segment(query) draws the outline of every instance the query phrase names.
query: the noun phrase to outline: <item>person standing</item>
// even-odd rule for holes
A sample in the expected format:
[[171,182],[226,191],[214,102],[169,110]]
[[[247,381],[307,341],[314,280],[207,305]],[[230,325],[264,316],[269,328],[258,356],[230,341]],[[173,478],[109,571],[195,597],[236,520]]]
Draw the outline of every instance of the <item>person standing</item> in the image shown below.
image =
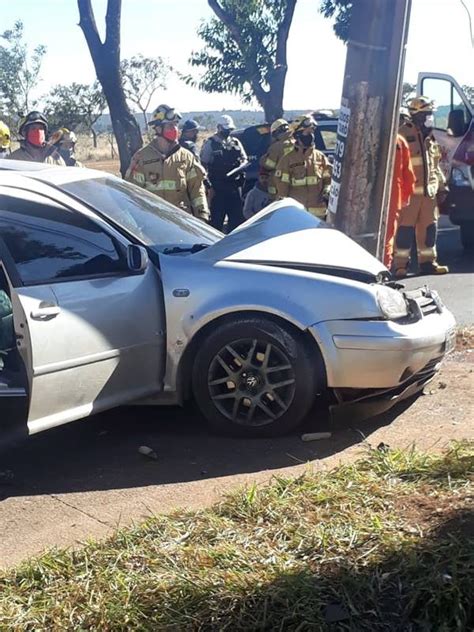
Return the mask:
[[77,137],[75,133],[66,128],[61,128],[52,134],[50,140],[50,144],[55,147],[67,166],[82,167],[84,165],[75,158],[75,149],[77,141]]
[[47,144],[46,140],[48,131],[48,122],[44,115],[38,111],[32,111],[21,120],[19,128],[19,133],[23,138],[20,143],[20,147],[9,155],[7,159],[37,162],[62,166],[66,166],[63,160],[56,149],[52,146]]
[[[384,263],[390,271],[393,261],[394,242],[401,210],[409,205],[410,199],[414,191],[416,179],[411,160],[410,151],[408,144],[404,137],[397,133],[394,167],[392,182],[389,210],[387,220],[384,256]],[[405,123],[406,114],[401,111],[400,122],[400,126]]]
[[187,212],[205,221],[209,220],[209,212],[204,185],[205,171],[193,154],[178,143],[178,124],[182,114],[166,104],[161,104],[155,110],[149,124],[155,131],[156,136],[150,143],[136,152],[126,173],[125,179],[156,194],[160,197]]
[[248,219],[270,204],[272,200],[269,194],[268,189],[270,174],[266,169],[260,167],[258,180],[255,185],[247,194],[244,201],[243,214],[245,219]]
[[294,146],[294,142],[288,122],[285,119],[281,118],[274,121],[270,127],[271,137],[271,143],[267,152],[260,158],[260,166],[269,172],[269,177],[268,192],[272,199],[276,199],[277,193],[275,178],[275,171],[280,158],[291,152]]
[[203,129],[198,122],[192,119],[190,119],[185,121],[182,128],[180,137],[179,141],[180,145],[191,152],[199,160],[199,154],[197,148],[197,141],[199,132]]
[[435,107],[432,100],[424,96],[412,98],[408,105],[410,118],[400,129],[400,133],[407,141],[416,178],[414,193],[408,206],[401,210],[395,243],[394,262],[395,278],[402,278],[406,276],[410,258],[410,253],[413,241],[416,241],[419,268],[423,274],[444,274],[449,271],[448,267],[438,264],[436,248],[438,219],[439,215],[438,202],[442,202],[448,191],[445,177],[440,167],[441,150],[432,132]]
[[226,214],[228,219],[228,230],[230,231],[243,222],[241,189],[243,178],[242,173],[231,174],[231,172],[243,165],[247,160],[246,152],[238,139],[231,136],[231,132],[236,128],[231,117],[223,114],[218,121],[216,133],[204,143],[200,155],[202,163],[207,170],[209,179],[212,187],[210,192],[211,202],[211,225],[222,231]]
[[2,121],[0,121],[0,159],[3,159],[9,156],[10,148],[11,140],[9,127]]
[[316,149],[314,142],[314,134],[317,124],[311,114],[298,116],[289,127],[293,132],[295,143],[293,149],[279,160],[275,174],[275,179],[278,198],[292,197],[305,206],[308,211],[320,219],[325,219],[327,211],[327,202],[331,180],[332,169],[328,160],[324,154]]

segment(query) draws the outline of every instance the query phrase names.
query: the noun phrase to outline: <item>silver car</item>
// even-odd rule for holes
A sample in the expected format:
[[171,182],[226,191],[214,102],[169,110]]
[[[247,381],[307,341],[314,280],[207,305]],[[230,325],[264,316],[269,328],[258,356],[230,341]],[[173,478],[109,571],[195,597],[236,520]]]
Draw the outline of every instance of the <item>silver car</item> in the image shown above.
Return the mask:
[[435,374],[444,356],[454,346],[455,320],[435,293],[426,288],[409,292],[393,282],[382,264],[342,233],[327,227],[290,198],[273,204],[226,236],[150,193],[110,175],[94,170],[51,167],[3,161],[0,165],[0,287],[4,306],[0,380],[0,427],[27,427],[30,434],[125,404],[181,404],[192,398],[206,419],[218,431],[252,437],[284,433],[297,426],[312,408],[317,395],[328,391],[333,413],[369,416],[416,392]]

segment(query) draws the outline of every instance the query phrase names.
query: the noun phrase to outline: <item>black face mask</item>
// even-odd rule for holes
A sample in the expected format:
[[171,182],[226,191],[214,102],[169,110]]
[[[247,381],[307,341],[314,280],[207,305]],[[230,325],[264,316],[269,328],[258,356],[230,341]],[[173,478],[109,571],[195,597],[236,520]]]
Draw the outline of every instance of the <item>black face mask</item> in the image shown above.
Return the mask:
[[311,134],[299,134],[297,138],[300,143],[306,148],[310,147],[314,142],[314,136],[311,132]]
[[219,134],[223,139],[227,139],[230,136],[231,130],[227,129],[221,129],[219,133]]

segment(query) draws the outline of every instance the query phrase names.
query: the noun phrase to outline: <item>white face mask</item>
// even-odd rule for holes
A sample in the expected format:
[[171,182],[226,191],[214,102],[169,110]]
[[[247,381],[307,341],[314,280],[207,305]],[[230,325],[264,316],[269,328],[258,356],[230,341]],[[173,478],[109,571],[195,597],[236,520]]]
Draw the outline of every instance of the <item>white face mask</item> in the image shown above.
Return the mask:
[[424,122],[424,126],[427,128],[433,128],[435,123],[433,115],[427,115]]

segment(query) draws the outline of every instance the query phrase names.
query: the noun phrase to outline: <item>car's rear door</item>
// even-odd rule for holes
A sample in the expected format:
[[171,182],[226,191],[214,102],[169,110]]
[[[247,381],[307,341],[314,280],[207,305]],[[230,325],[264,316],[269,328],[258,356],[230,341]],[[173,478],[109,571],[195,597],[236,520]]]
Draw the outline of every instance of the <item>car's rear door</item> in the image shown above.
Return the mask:
[[31,346],[32,360],[28,425],[30,433],[83,417],[95,412],[157,393],[161,388],[165,366],[164,310],[160,280],[157,272],[151,264],[142,273],[133,273],[127,266],[124,239],[86,209],[82,212],[48,196],[12,187],[2,187],[0,198],[0,234],[14,264],[17,278],[12,292],[25,314]]

